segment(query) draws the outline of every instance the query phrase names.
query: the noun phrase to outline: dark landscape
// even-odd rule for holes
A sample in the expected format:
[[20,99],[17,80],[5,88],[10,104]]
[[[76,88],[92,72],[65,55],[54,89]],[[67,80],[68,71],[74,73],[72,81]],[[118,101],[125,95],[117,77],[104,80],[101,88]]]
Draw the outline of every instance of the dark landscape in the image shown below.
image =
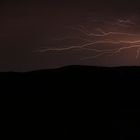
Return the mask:
[[[33,102],[39,105],[43,109],[36,108],[36,110],[34,105],[32,109],[27,107],[26,106],[27,110],[32,110],[32,112],[44,112],[46,109],[46,114],[42,115],[43,117],[40,124],[37,123],[35,127],[33,121],[31,124],[32,131],[39,133],[45,134],[46,137],[52,133],[52,137],[66,139],[95,138],[97,135],[99,139],[109,137],[112,135],[112,140],[118,140],[135,139],[135,140],[140,138],[140,121],[139,123],[140,114],[139,116],[140,111],[139,104],[140,106],[139,97],[140,69],[140,67],[103,67],[81,66],[66,66],[58,69],[42,70],[21,73],[17,72],[0,72],[1,89],[5,89],[1,93],[1,95],[7,95],[13,97],[22,96],[21,100],[23,104],[27,104],[27,97],[31,98],[30,103],[30,107]],[[43,127],[45,124],[45,129],[50,129],[46,133]],[[44,123],[45,118],[50,117]],[[38,98],[44,97],[43,101]]]

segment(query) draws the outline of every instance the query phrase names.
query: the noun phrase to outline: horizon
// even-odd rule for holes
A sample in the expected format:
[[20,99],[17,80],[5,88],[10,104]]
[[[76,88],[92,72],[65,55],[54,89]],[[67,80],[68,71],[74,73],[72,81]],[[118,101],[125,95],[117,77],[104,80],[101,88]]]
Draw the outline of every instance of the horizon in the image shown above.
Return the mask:
[[56,71],[61,72],[71,70],[75,69],[73,70],[88,70],[90,69],[92,73],[92,70],[100,70],[98,71],[102,70],[100,71],[105,70],[112,70],[112,72],[117,70],[122,71],[126,70],[129,71],[134,71],[135,73],[135,70],[140,70],[140,66],[100,66],[84,65],[65,65],[65,66],[53,68],[41,69],[42,68],[27,70],[21,70],[23,71],[16,70],[0,71],[0,73],[18,73],[18,74],[22,73],[20,74],[25,73],[40,72],[54,72]]

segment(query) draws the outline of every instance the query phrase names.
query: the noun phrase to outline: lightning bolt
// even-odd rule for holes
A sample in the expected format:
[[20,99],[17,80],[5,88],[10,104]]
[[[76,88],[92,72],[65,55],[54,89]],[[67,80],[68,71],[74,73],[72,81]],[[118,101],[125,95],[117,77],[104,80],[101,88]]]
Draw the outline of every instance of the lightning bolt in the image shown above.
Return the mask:
[[[85,27],[81,25],[77,28],[71,28],[76,31],[81,32],[79,33],[85,37],[64,37],[56,40],[61,41],[69,39],[70,40],[77,39],[83,42],[79,45],[74,45],[58,48],[46,48],[38,50],[36,51],[41,53],[48,52],[56,52],[61,53],[65,51],[76,50],[85,50],[90,52],[94,52],[95,53],[91,56],[87,56],[80,59],[81,60],[85,60],[94,59],[102,56],[103,55],[109,55],[113,56],[113,55],[121,53],[123,51],[130,49],[136,49],[136,59],[138,59],[140,55],[140,34],[132,33],[128,32],[110,31],[105,31],[101,28],[96,28],[96,32],[92,32],[90,31]],[[130,20],[124,20],[121,19],[117,20],[114,24],[111,22],[106,22],[115,26],[131,27],[135,27],[136,23],[135,23]],[[112,47],[112,49],[103,48],[103,46],[108,46],[111,45]],[[97,22],[95,19],[94,22]],[[117,47],[115,46],[116,44],[117,46]]]

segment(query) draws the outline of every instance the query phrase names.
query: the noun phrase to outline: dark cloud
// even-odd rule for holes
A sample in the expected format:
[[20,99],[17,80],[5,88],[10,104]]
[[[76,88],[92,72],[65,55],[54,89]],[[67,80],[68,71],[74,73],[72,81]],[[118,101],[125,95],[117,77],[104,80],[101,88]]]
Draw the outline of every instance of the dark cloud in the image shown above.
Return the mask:
[[105,65],[122,64],[139,64],[134,60],[123,62],[115,58],[109,62],[107,58],[98,60],[92,60],[84,62],[79,61],[79,57],[83,54],[80,52],[76,52],[56,53],[44,53],[42,54],[33,52],[45,47],[56,47],[61,45],[64,46],[66,42],[60,44],[56,41],[52,41],[50,40],[68,35],[73,35],[73,33],[70,28],[73,27],[77,27],[78,25],[87,24],[91,27],[90,20],[95,18],[99,19],[122,18],[129,17],[138,19],[140,17],[139,6],[138,1],[119,0],[113,1],[115,0],[96,0],[92,1],[88,0],[83,1],[79,0],[73,1],[75,0],[62,0],[58,1],[52,0],[48,0],[44,1],[40,0],[41,1],[23,1],[25,2],[17,1],[1,1],[0,4],[0,70],[20,70],[39,69],[43,68],[56,67],[64,65],[75,64]]

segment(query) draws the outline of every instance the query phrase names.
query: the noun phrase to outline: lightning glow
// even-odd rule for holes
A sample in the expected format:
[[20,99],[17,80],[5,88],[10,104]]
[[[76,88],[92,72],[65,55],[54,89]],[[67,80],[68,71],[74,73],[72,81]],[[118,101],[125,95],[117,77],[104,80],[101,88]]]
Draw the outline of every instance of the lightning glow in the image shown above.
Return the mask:
[[[90,52],[94,52],[92,56],[85,56],[79,59],[81,60],[94,59],[102,56],[103,55],[108,55],[112,56],[116,54],[120,54],[123,51],[131,49],[135,49],[136,51],[136,59],[138,59],[140,55],[140,34],[138,33],[127,32],[119,31],[106,31],[102,28],[100,27],[96,27],[96,31],[90,31],[85,27],[80,25],[79,28],[71,28],[74,30],[78,31],[83,37],[65,37],[57,40],[61,41],[69,39],[69,40],[76,39],[80,40],[80,45],[73,45],[64,47],[54,48],[45,48],[37,51],[41,53],[48,52],[56,52],[61,53],[66,51],[75,50],[85,50]],[[116,22],[114,23],[107,21],[108,26],[109,25],[111,24],[115,26],[120,26],[123,28],[133,27],[137,27],[136,23],[132,22],[132,21],[127,19],[125,20],[120,19]],[[104,48],[103,46],[108,46],[108,48]],[[111,44],[111,48],[109,47]],[[96,22],[96,20],[93,21]]]

